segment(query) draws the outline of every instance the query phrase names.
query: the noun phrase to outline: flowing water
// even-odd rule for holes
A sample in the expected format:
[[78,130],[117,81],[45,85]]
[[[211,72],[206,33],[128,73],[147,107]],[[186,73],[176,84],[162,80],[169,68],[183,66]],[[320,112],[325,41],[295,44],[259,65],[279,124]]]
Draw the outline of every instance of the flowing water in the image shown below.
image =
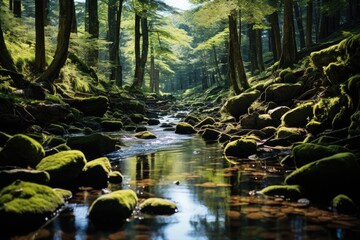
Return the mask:
[[[121,137],[128,146],[109,155],[115,169],[121,170],[125,177],[123,183],[118,185],[109,185],[109,189],[103,190],[83,189],[77,192],[64,211],[52,221],[33,235],[37,239],[182,239],[336,239],[360,239],[360,221],[354,217],[334,213],[327,210],[314,207],[305,199],[299,202],[292,202],[279,198],[266,198],[250,193],[272,184],[281,184],[284,178],[284,172],[279,168],[276,159],[261,160],[257,159],[249,160],[237,165],[230,164],[222,155],[222,146],[217,143],[207,143],[199,136],[178,135],[172,132],[166,132],[158,126],[149,129],[159,137],[154,140],[143,140],[135,139],[130,133],[113,134]],[[145,215],[136,210],[131,218],[119,228],[109,231],[99,230],[89,222],[87,216],[89,204],[98,196],[106,191],[118,189],[132,189],[136,191],[140,200],[150,197],[159,197],[175,202],[178,207],[178,212],[169,216],[159,216]],[[163,118],[162,122],[177,122],[176,118]]]

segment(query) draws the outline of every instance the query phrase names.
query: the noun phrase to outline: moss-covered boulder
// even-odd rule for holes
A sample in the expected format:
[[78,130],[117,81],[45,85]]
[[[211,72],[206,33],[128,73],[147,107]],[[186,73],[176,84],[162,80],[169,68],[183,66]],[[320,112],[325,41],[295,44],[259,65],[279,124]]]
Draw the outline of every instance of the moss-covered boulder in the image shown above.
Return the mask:
[[66,144],[66,140],[63,138],[58,137],[54,136],[50,136],[45,140],[46,141],[42,144],[48,148],[53,148],[62,144]]
[[202,138],[209,141],[214,141],[218,140],[219,137],[222,133],[220,131],[210,128],[206,128],[202,134]]
[[333,196],[340,194],[345,194],[351,197],[359,197],[359,191],[355,184],[360,181],[360,165],[355,155],[351,153],[348,152],[344,153],[339,153],[313,162],[305,165],[297,169],[287,176],[284,183],[291,185],[299,185],[303,187],[309,198],[313,198],[328,199]]
[[0,130],[0,147],[3,147],[6,143],[12,136],[13,135],[6,134],[8,133],[2,132]]
[[64,135],[66,132],[65,128],[63,128],[65,127],[59,124],[55,124],[53,123],[51,124],[45,128],[45,131],[56,135]]
[[43,158],[40,162],[36,167],[37,170],[45,171],[50,174],[50,185],[66,185],[72,183],[79,176],[87,162],[85,156],[81,151],[75,150],[68,150],[70,151],[65,151],[54,154],[47,157]]
[[64,204],[64,200],[50,187],[43,185],[18,180],[0,190],[0,215],[2,231],[4,232],[8,232],[24,233],[28,231],[34,230],[44,224],[48,218],[52,217],[59,208]]
[[16,180],[20,180],[23,181],[36,183],[41,184],[45,184],[49,182],[50,178],[49,174],[47,172],[43,171],[34,170],[26,169],[11,169],[7,170],[0,170],[0,188],[1,188],[10,184]]
[[221,110],[222,113],[230,115],[236,118],[237,120],[242,115],[247,113],[249,108],[256,99],[260,96],[260,92],[256,90],[254,90],[254,91],[242,93],[240,95],[233,97],[229,98],[222,107]]
[[89,186],[97,188],[103,188],[107,186],[108,182],[109,175],[111,170],[111,165],[109,159],[106,157],[103,157],[87,162],[82,171],[82,172],[79,177],[80,179],[81,185],[85,186]]
[[268,113],[269,114],[271,118],[280,120],[283,115],[290,110],[292,110],[289,107],[285,106],[279,106],[277,107],[269,110]]
[[298,84],[284,83],[275,83],[277,84],[273,84],[266,88],[265,93],[265,100],[269,102],[270,101],[277,103],[277,104],[286,103],[294,98],[299,94],[302,88],[302,85],[297,83]]
[[290,142],[296,142],[304,140],[306,138],[306,134],[307,134],[306,130],[302,128],[288,127],[279,127],[276,132],[276,139],[286,139]]
[[340,153],[344,152],[348,152],[350,151],[346,148],[342,146],[336,145],[327,145],[327,146],[311,143],[301,143],[303,144],[294,145],[292,148],[292,155],[294,159],[295,163],[298,168],[311,162]]
[[186,122],[192,125],[193,126],[194,126],[200,122],[201,120],[197,117],[191,114],[190,114],[186,116],[184,120],[184,122]]
[[136,139],[137,138],[144,139],[153,139],[157,138],[155,134],[154,134],[149,131],[141,131],[143,132],[139,132],[135,134]]
[[207,117],[195,125],[195,128],[201,128],[202,126],[209,125],[213,125],[217,122],[216,121],[214,118],[210,117]]
[[140,206],[141,212],[150,214],[159,215],[169,215],[173,214],[177,212],[177,208],[176,204],[170,201],[164,199],[158,198],[149,198],[140,204]]
[[104,155],[112,152],[116,150],[116,147],[118,143],[116,140],[104,134],[99,133],[95,133],[89,135],[68,137],[67,141],[67,145],[73,149],[79,150],[83,152],[89,159],[103,156]]
[[124,221],[131,215],[135,208],[137,204],[138,199],[136,193],[132,190],[120,190],[101,196],[94,201],[91,205],[89,209],[89,217],[92,222],[97,226],[103,228],[110,228],[120,224]]
[[0,165],[10,165],[22,167],[26,168],[27,167],[35,167],[45,155],[45,151],[41,144],[37,141],[25,135],[21,134],[17,134],[10,138],[7,142],[3,149],[0,153]]
[[237,140],[228,143],[224,149],[224,153],[225,157],[234,157],[245,158],[249,156],[257,153],[257,144],[255,140],[243,137]]
[[329,65],[329,64],[337,61],[339,57],[341,57],[343,56],[345,52],[343,48],[339,47],[340,44],[336,44],[338,45],[334,45],[322,50],[316,52],[312,52],[310,55],[310,57],[313,63],[319,70],[323,70],[323,67],[325,67]]
[[126,100],[114,102],[114,108],[115,108],[125,113],[139,113],[144,114],[145,112],[145,104],[139,101],[140,100],[130,99],[132,100],[127,99]]
[[351,123],[348,130],[349,134],[349,136],[353,136],[360,135],[360,111],[356,111],[351,117]]
[[159,125],[160,124],[160,120],[159,119],[151,118],[147,121],[148,125],[152,126]]
[[105,131],[120,131],[123,127],[123,125],[121,121],[117,120],[105,120],[101,122],[101,128]]
[[307,103],[301,104],[293,109],[284,114],[281,119],[282,123],[282,126],[289,127],[305,127],[306,125],[310,120],[313,116],[313,103],[309,102]]
[[109,174],[109,182],[112,183],[116,184],[121,183],[122,183],[123,179],[123,174],[122,176],[121,172],[117,171],[111,171]]
[[262,189],[259,193],[262,194],[269,196],[280,197],[288,199],[295,200],[295,201],[303,197],[304,196],[303,189],[298,185],[271,185],[273,186],[269,186]]
[[196,133],[196,131],[193,126],[188,123],[184,122],[180,122],[176,125],[175,129],[175,133],[180,134],[192,134]]
[[79,110],[85,115],[83,116],[93,116],[102,117],[107,111],[109,107],[109,102],[107,97],[103,96],[95,96],[97,97],[81,98],[77,98],[66,100],[66,101],[70,106]]
[[130,118],[133,123],[138,124],[144,121],[145,121],[145,116],[142,114],[137,113],[129,115]]
[[353,200],[349,197],[343,194],[338,194],[331,202],[331,207],[336,211],[340,213],[352,214],[356,214],[358,210],[358,208]]

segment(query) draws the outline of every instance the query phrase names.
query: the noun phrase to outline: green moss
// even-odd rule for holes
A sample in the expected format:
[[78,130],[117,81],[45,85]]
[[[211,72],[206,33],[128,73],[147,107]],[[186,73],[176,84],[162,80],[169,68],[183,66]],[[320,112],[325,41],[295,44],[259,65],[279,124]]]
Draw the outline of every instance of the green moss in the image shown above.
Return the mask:
[[103,130],[108,131],[118,131],[122,129],[123,127],[123,125],[121,121],[117,120],[105,120],[101,122],[101,126]]
[[6,143],[12,136],[4,132],[1,132],[0,130],[0,147],[3,147]]
[[135,192],[131,190],[119,190],[108,194],[101,196],[94,201],[91,205],[89,209],[89,218],[95,225],[103,227],[109,227],[117,225],[128,218],[131,214],[135,208],[137,203],[138,199]]
[[9,228],[19,232],[23,229],[39,227],[46,221],[46,217],[51,216],[58,208],[64,204],[64,200],[50,187],[34,183],[24,182],[19,180],[0,190],[0,219],[2,219],[2,228]]
[[314,52],[311,53],[310,56],[313,63],[319,70],[320,70],[324,69],[322,68],[329,65],[330,63],[335,62],[339,59],[338,58],[343,56],[344,54],[343,48],[338,46],[340,46],[345,42],[342,42],[342,43],[335,45],[329,47],[320,51]]
[[224,150],[225,157],[238,157],[242,158],[243,157],[248,157],[248,156],[256,153],[257,151],[257,145],[255,140],[246,138],[240,138],[240,139],[230,142],[227,144]]
[[337,212],[344,213],[353,214],[357,212],[357,207],[353,200],[349,197],[343,194],[338,194],[331,202],[331,207],[337,211]]
[[102,188],[107,186],[109,175],[111,169],[111,165],[109,160],[107,157],[103,157],[87,162],[80,176],[82,186],[89,186],[97,188]]
[[265,188],[258,192],[261,194],[262,194],[270,196],[275,196],[275,197],[279,196],[284,198],[288,198],[292,200],[297,200],[303,197],[304,195],[302,188],[298,185],[273,185]]
[[184,122],[180,122],[176,125],[175,129],[175,133],[180,134],[192,134],[196,133],[196,131],[193,126],[188,123]]
[[58,124],[50,124],[45,130],[50,133],[58,135],[62,135],[66,133],[66,131],[64,127],[62,125]]
[[60,197],[65,200],[68,200],[72,198],[72,192],[68,190],[59,188],[55,188],[53,189],[56,194]]
[[349,136],[355,136],[360,134],[360,111],[358,111],[354,113],[351,117],[351,123],[349,127]]
[[48,173],[44,171],[33,170],[23,169],[13,169],[9,170],[4,170],[0,171],[0,188],[6,186],[10,184],[16,180],[19,180],[41,184],[45,184],[50,181],[50,177]]
[[81,151],[75,150],[68,150],[70,151],[65,151],[54,154],[44,158],[36,167],[37,170],[47,171],[50,175],[50,183],[56,185],[61,185],[70,183],[78,177],[87,162],[85,156]]
[[278,127],[276,134],[276,138],[279,139],[285,138],[289,140],[291,142],[303,141],[306,136],[306,132],[305,130],[301,128],[287,127],[280,127],[279,129]]
[[135,134],[136,139],[137,138],[144,139],[153,139],[157,138],[156,135],[155,135],[149,131],[141,131],[143,132],[139,132]]
[[22,134],[17,134],[10,138],[7,142],[0,154],[5,164],[23,167],[35,167],[45,155],[45,151],[41,144],[32,138]]
[[265,91],[265,97],[267,102],[272,101],[278,104],[282,104],[292,100],[294,97],[298,95],[303,87],[301,84],[297,83],[298,84],[284,83],[276,83],[278,84],[273,84],[268,87]]
[[284,114],[281,119],[282,123],[282,126],[289,127],[304,127],[310,120],[313,116],[313,103],[311,102],[306,102],[308,103],[300,104],[300,105]]
[[123,179],[123,174],[122,176],[121,172],[117,171],[111,171],[109,175],[109,182],[112,183],[122,183]]
[[212,125],[216,123],[215,119],[211,117],[207,117],[201,121],[197,124],[196,123],[195,128],[201,128],[203,126],[208,125]]
[[53,136],[48,137],[45,141],[44,144],[44,145],[50,147],[48,148],[53,148],[62,144],[65,144],[66,142],[66,140],[65,139]]
[[330,145],[326,146],[310,143],[302,143],[304,144],[299,144],[294,146],[292,149],[292,155],[294,158],[297,167],[300,167],[314,161],[327,157],[331,156],[335,154],[344,152],[348,152],[349,150],[344,147],[337,145]]
[[143,122],[145,119],[144,115],[137,113],[133,114],[132,114],[129,116],[132,122],[134,122],[136,124]]
[[176,204],[170,201],[164,199],[158,198],[149,198],[142,202],[139,206],[142,212],[152,214],[164,214],[169,215],[177,212],[177,208]]
[[345,82],[348,78],[350,73],[350,70],[346,62],[339,61],[337,62],[331,63],[326,67],[324,68],[324,72],[326,76],[330,83],[334,84],[333,85]]

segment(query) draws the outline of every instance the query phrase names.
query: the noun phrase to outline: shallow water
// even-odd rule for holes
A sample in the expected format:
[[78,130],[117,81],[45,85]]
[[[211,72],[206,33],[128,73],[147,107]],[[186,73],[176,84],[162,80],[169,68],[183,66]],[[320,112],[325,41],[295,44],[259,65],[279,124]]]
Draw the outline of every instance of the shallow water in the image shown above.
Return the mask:
[[[37,239],[181,239],[360,239],[360,223],[358,219],[350,216],[337,214],[308,205],[306,201],[300,202],[292,202],[279,198],[265,198],[255,195],[248,195],[251,191],[260,189],[271,184],[280,184],[284,177],[276,161],[270,159],[266,161],[257,160],[247,161],[241,164],[233,165],[226,161],[222,155],[222,147],[216,143],[207,143],[198,136],[191,136],[178,135],[172,132],[165,132],[157,126],[150,129],[159,137],[154,140],[141,140],[133,138],[131,134],[121,135],[128,146],[109,155],[115,169],[120,170],[126,176],[122,185],[109,185],[109,189],[103,190],[84,189],[76,194],[64,211],[49,224],[31,236]],[[117,229],[106,231],[98,229],[89,222],[87,216],[89,204],[98,196],[109,190],[132,189],[137,192],[140,200],[150,197],[159,197],[175,202],[178,207],[178,212],[170,216],[159,216],[143,215],[136,210],[131,218]],[[164,118],[164,122],[172,122],[178,119]]]

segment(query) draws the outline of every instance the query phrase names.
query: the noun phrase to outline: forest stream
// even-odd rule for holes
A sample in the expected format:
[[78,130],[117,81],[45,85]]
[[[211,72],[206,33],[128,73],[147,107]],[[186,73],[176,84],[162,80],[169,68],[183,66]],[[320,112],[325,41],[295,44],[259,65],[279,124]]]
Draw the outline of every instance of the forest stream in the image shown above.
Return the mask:
[[[136,139],[131,134],[112,132],[113,137],[119,136],[126,140],[127,146],[108,155],[113,167],[124,173],[124,180],[122,184],[110,184],[107,189],[97,190],[90,188],[84,188],[76,192],[64,210],[44,227],[26,236],[33,239],[176,239],[360,239],[360,221],[356,217],[331,212],[324,208],[315,206],[306,199],[300,199],[296,202],[280,197],[266,197],[256,194],[256,191],[270,185],[282,183],[286,172],[279,164],[278,158],[288,152],[281,152],[276,156],[267,157],[263,159],[254,157],[239,164],[231,164],[223,157],[223,149],[218,142],[206,142],[198,135],[179,135],[158,126],[148,128],[159,137],[153,140]],[[160,215],[156,216],[142,213],[137,208],[126,222],[115,228],[100,230],[92,225],[88,217],[89,206],[99,195],[121,189],[133,189],[141,200],[151,197],[161,197],[177,204],[177,212],[171,215]],[[161,118],[161,122],[176,123],[180,118],[166,116]],[[25,239],[19,236],[12,239]]]

